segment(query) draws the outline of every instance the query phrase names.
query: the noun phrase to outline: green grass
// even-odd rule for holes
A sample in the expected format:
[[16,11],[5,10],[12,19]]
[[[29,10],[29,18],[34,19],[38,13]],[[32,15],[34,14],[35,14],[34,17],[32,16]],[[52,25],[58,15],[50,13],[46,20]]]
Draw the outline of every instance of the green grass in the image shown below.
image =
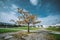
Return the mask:
[[52,28],[45,28],[48,30],[56,31],[60,32],[60,28],[50,27]]
[[60,34],[50,34],[53,35],[54,39],[56,40],[60,40]]
[[[17,27],[13,28],[0,28],[0,33],[12,32],[14,32],[22,30],[27,30],[27,27]],[[30,30],[36,30],[40,28],[34,28],[30,27]]]
[[0,28],[0,33],[12,32],[15,32],[20,30],[11,29],[7,28]]
[[[48,27],[50,28],[46,28],[47,30],[56,31],[60,32],[60,28],[52,27]],[[60,34],[53,34],[51,32],[51,36],[52,34],[54,38],[56,40],[60,40]]]

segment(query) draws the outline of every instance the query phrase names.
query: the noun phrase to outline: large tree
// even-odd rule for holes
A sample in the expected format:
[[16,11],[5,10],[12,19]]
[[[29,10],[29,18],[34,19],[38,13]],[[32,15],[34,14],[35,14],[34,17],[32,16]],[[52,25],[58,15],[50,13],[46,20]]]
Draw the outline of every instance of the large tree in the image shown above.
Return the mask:
[[[23,11],[23,9],[16,8],[18,9],[18,13],[22,14],[22,16],[18,16],[19,20],[19,22],[18,20],[19,24],[28,24],[28,32],[30,32],[29,29],[29,25],[32,24],[40,23],[42,21],[36,21],[36,16],[29,14],[29,12]],[[21,19],[23,20],[20,20]]]
[[11,22],[12,21],[14,22],[19,25],[23,24],[21,25],[27,24],[28,26],[28,30],[26,31],[30,32],[29,29],[29,25],[32,24],[34,24],[32,25],[42,22],[40,21],[36,21],[36,16],[29,14],[29,12],[23,11],[23,9],[16,8],[18,9],[18,13],[22,15],[18,16],[18,20],[16,21],[15,22],[12,18]]

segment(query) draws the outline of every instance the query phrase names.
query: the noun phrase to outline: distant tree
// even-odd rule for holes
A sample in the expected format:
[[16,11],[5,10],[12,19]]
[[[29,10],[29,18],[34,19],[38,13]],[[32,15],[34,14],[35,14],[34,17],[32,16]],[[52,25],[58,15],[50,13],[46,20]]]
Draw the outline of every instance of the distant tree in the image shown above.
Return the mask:
[[49,26],[49,28],[52,28],[52,26]]
[[41,28],[43,28],[43,25],[41,25]]

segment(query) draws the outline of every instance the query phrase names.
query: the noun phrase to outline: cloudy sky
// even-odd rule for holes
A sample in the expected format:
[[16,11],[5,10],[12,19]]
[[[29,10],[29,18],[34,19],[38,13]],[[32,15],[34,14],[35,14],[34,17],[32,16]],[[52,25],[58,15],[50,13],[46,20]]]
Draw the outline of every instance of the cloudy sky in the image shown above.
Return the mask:
[[36,15],[38,17],[38,21],[39,20],[43,21],[39,24],[46,25],[51,25],[60,24],[60,0],[0,0],[0,22],[4,22],[9,23],[11,19],[17,20],[17,18],[19,14],[17,11],[17,8],[23,8],[23,9],[28,11],[32,14]]

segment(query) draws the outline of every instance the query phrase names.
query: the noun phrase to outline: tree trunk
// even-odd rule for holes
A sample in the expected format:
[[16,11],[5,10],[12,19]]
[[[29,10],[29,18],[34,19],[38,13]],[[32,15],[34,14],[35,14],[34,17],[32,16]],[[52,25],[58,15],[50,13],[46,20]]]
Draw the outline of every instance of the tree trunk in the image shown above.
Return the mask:
[[30,32],[29,29],[29,22],[28,25],[28,34]]

